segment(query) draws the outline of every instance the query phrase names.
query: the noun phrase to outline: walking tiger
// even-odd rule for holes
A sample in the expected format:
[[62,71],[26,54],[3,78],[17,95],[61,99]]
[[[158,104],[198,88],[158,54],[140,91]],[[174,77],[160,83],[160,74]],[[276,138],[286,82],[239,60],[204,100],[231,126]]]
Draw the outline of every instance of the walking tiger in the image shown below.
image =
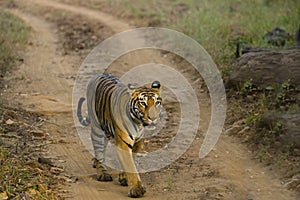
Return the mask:
[[133,154],[138,152],[143,143],[143,128],[147,126],[154,126],[158,122],[162,106],[162,99],[160,95],[160,81],[153,81],[150,87],[143,86],[135,88],[130,84],[127,86],[111,74],[102,74],[93,78],[90,82],[87,89],[87,100],[88,116],[83,118],[81,109],[85,98],[81,97],[78,103],[77,116],[80,123],[85,126],[91,124],[91,137],[95,153],[94,164],[97,170],[97,179],[100,181],[112,181],[112,176],[107,172],[107,168],[104,166],[105,150],[109,139],[113,139],[116,143],[118,156],[125,173],[120,173],[119,178],[120,185],[129,186],[128,196],[133,197],[139,197],[143,196],[146,190],[142,183],[134,162]]

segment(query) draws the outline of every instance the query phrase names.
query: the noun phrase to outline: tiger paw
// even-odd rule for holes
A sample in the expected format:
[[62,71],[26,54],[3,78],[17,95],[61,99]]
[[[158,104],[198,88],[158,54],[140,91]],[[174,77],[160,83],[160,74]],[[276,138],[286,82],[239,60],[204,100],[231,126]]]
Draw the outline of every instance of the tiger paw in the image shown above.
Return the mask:
[[140,185],[138,186],[133,188],[129,190],[128,195],[129,197],[136,198],[141,197],[145,194],[146,190],[146,188],[144,186]]
[[128,186],[127,177],[126,179],[126,174],[123,172],[119,174],[119,179],[118,179],[121,186]]
[[119,177],[119,182],[121,186],[128,186],[128,183],[126,178],[120,179]]
[[96,177],[98,181],[109,182],[107,181],[112,181],[113,180],[111,174],[105,173],[101,174],[97,174],[97,177]]

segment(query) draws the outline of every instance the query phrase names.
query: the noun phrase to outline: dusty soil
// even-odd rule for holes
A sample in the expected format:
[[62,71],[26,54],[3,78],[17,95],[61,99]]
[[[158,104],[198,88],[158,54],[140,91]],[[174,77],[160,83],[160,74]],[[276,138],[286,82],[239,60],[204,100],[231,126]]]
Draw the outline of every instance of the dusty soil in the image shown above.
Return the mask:
[[[92,157],[81,143],[77,135],[72,114],[72,88],[74,84],[74,79],[83,57],[97,40],[101,41],[101,34],[103,40],[107,35],[131,28],[127,23],[110,15],[80,7],[50,1],[38,0],[21,1],[15,1],[16,8],[10,11],[24,20],[33,30],[30,44],[27,49],[24,64],[9,78],[11,84],[7,96],[11,101],[18,102],[25,109],[48,116],[48,122],[45,127],[51,138],[51,142],[48,146],[48,155],[71,176],[79,177],[77,181],[66,183],[64,188],[69,191],[63,196],[73,199],[126,199],[127,188],[119,186],[117,182],[117,171],[112,170],[115,182],[111,183],[98,182],[95,178],[95,171],[92,167]],[[267,169],[253,159],[253,155],[236,139],[223,135],[214,150],[205,159],[199,159],[198,154],[210,117],[209,96],[204,92],[197,94],[200,100],[199,104],[202,113],[207,113],[200,118],[203,125],[197,134],[196,139],[188,151],[175,162],[160,171],[141,174],[143,182],[147,189],[144,199],[237,199],[290,200],[299,197],[295,193],[284,188],[282,181],[278,180],[273,172]],[[171,63],[187,77],[191,80],[193,88],[199,87],[203,82],[197,73],[183,61],[171,55],[166,56],[160,52],[142,51],[125,56],[114,63],[109,70],[117,74],[122,72],[117,69],[126,70],[129,66],[154,61],[162,63]],[[172,137],[166,134],[174,131],[174,126],[168,126],[161,138],[156,138],[146,144],[147,150],[155,149]],[[166,102],[166,107],[174,116],[178,115],[176,103]],[[88,35],[86,42],[81,40]],[[92,41],[92,45],[87,45],[88,41]],[[100,25],[95,27],[95,22]],[[60,17],[59,13],[64,13]],[[118,68],[113,66],[123,66]],[[167,138],[164,142],[163,138]]]

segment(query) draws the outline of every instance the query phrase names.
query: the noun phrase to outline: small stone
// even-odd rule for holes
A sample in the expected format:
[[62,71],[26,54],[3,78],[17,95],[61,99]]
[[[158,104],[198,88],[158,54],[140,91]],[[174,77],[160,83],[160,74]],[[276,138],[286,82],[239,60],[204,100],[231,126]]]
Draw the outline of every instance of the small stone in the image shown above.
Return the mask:
[[246,198],[246,200],[255,200],[255,198],[253,194],[248,194]]
[[194,192],[196,193],[200,192],[200,189],[198,188],[194,188]]
[[246,97],[248,101],[252,102],[254,99],[254,97],[250,95],[246,95],[248,96]]
[[73,176],[71,179],[73,183],[75,183],[79,180],[77,176]]
[[53,165],[53,164],[50,158],[40,157],[39,156],[38,161],[39,163],[44,164]]

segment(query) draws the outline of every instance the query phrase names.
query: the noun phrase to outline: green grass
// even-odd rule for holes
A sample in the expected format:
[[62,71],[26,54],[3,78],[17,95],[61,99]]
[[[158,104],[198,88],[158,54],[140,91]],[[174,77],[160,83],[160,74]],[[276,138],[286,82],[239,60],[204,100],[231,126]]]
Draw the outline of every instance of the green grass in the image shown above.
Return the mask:
[[6,71],[10,69],[19,59],[18,52],[18,50],[22,49],[26,43],[28,38],[29,28],[25,25],[23,21],[16,17],[0,9],[0,72],[3,76],[4,75]]
[[[265,33],[272,30],[276,27],[282,28],[291,34],[295,34],[299,27],[300,11],[300,1],[295,0],[281,1],[261,0],[243,1],[237,0],[227,1],[217,0],[211,1],[205,0],[201,1],[197,0],[172,0],[163,1],[155,0],[151,1],[143,0],[130,1],[126,0],[121,3],[131,15],[139,17],[149,18],[153,17],[158,18],[161,23],[160,25],[174,29],[183,32],[197,41],[211,54],[218,66],[222,67],[231,63],[235,56],[236,41],[239,41],[256,46],[268,46],[262,38]],[[180,12],[177,7],[184,4],[188,9]]]
[[234,57],[235,49],[235,45],[238,40],[256,46],[266,46],[265,42],[262,40],[262,36],[276,27],[280,27],[291,33],[295,33],[299,26],[299,12],[300,4],[295,1],[273,1],[273,3],[266,3],[269,1],[260,1],[207,1],[204,5],[199,5],[199,9],[186,15],[185,20],[186,23],[177,23],[182,25],[181,30],[195,39],[209,51],[215,59],[215,62],[219,65],[228,64],[227,60]]
[[[265,33],[279,27],[294,35],[299,28],[300,10],[300,0],[250,0],[246,1],[236,0],[227,1],[219,0],[162,0],[91,0],[81,1],[77,0],[76,3],[95,9],[99,9],[102,11],[112,13],[126,19],[134,18],[137,26],[155,26],[171,28],[184,33],[196,40],[208,51],[221,70],[225,69],[235,61],[235,56],[236,44],[238,41],[248,45],[270,47],[262,38]],[[70,3],[70,0],[58,0],[63,2]],[[287,45],[293,45],[292,41]]]

